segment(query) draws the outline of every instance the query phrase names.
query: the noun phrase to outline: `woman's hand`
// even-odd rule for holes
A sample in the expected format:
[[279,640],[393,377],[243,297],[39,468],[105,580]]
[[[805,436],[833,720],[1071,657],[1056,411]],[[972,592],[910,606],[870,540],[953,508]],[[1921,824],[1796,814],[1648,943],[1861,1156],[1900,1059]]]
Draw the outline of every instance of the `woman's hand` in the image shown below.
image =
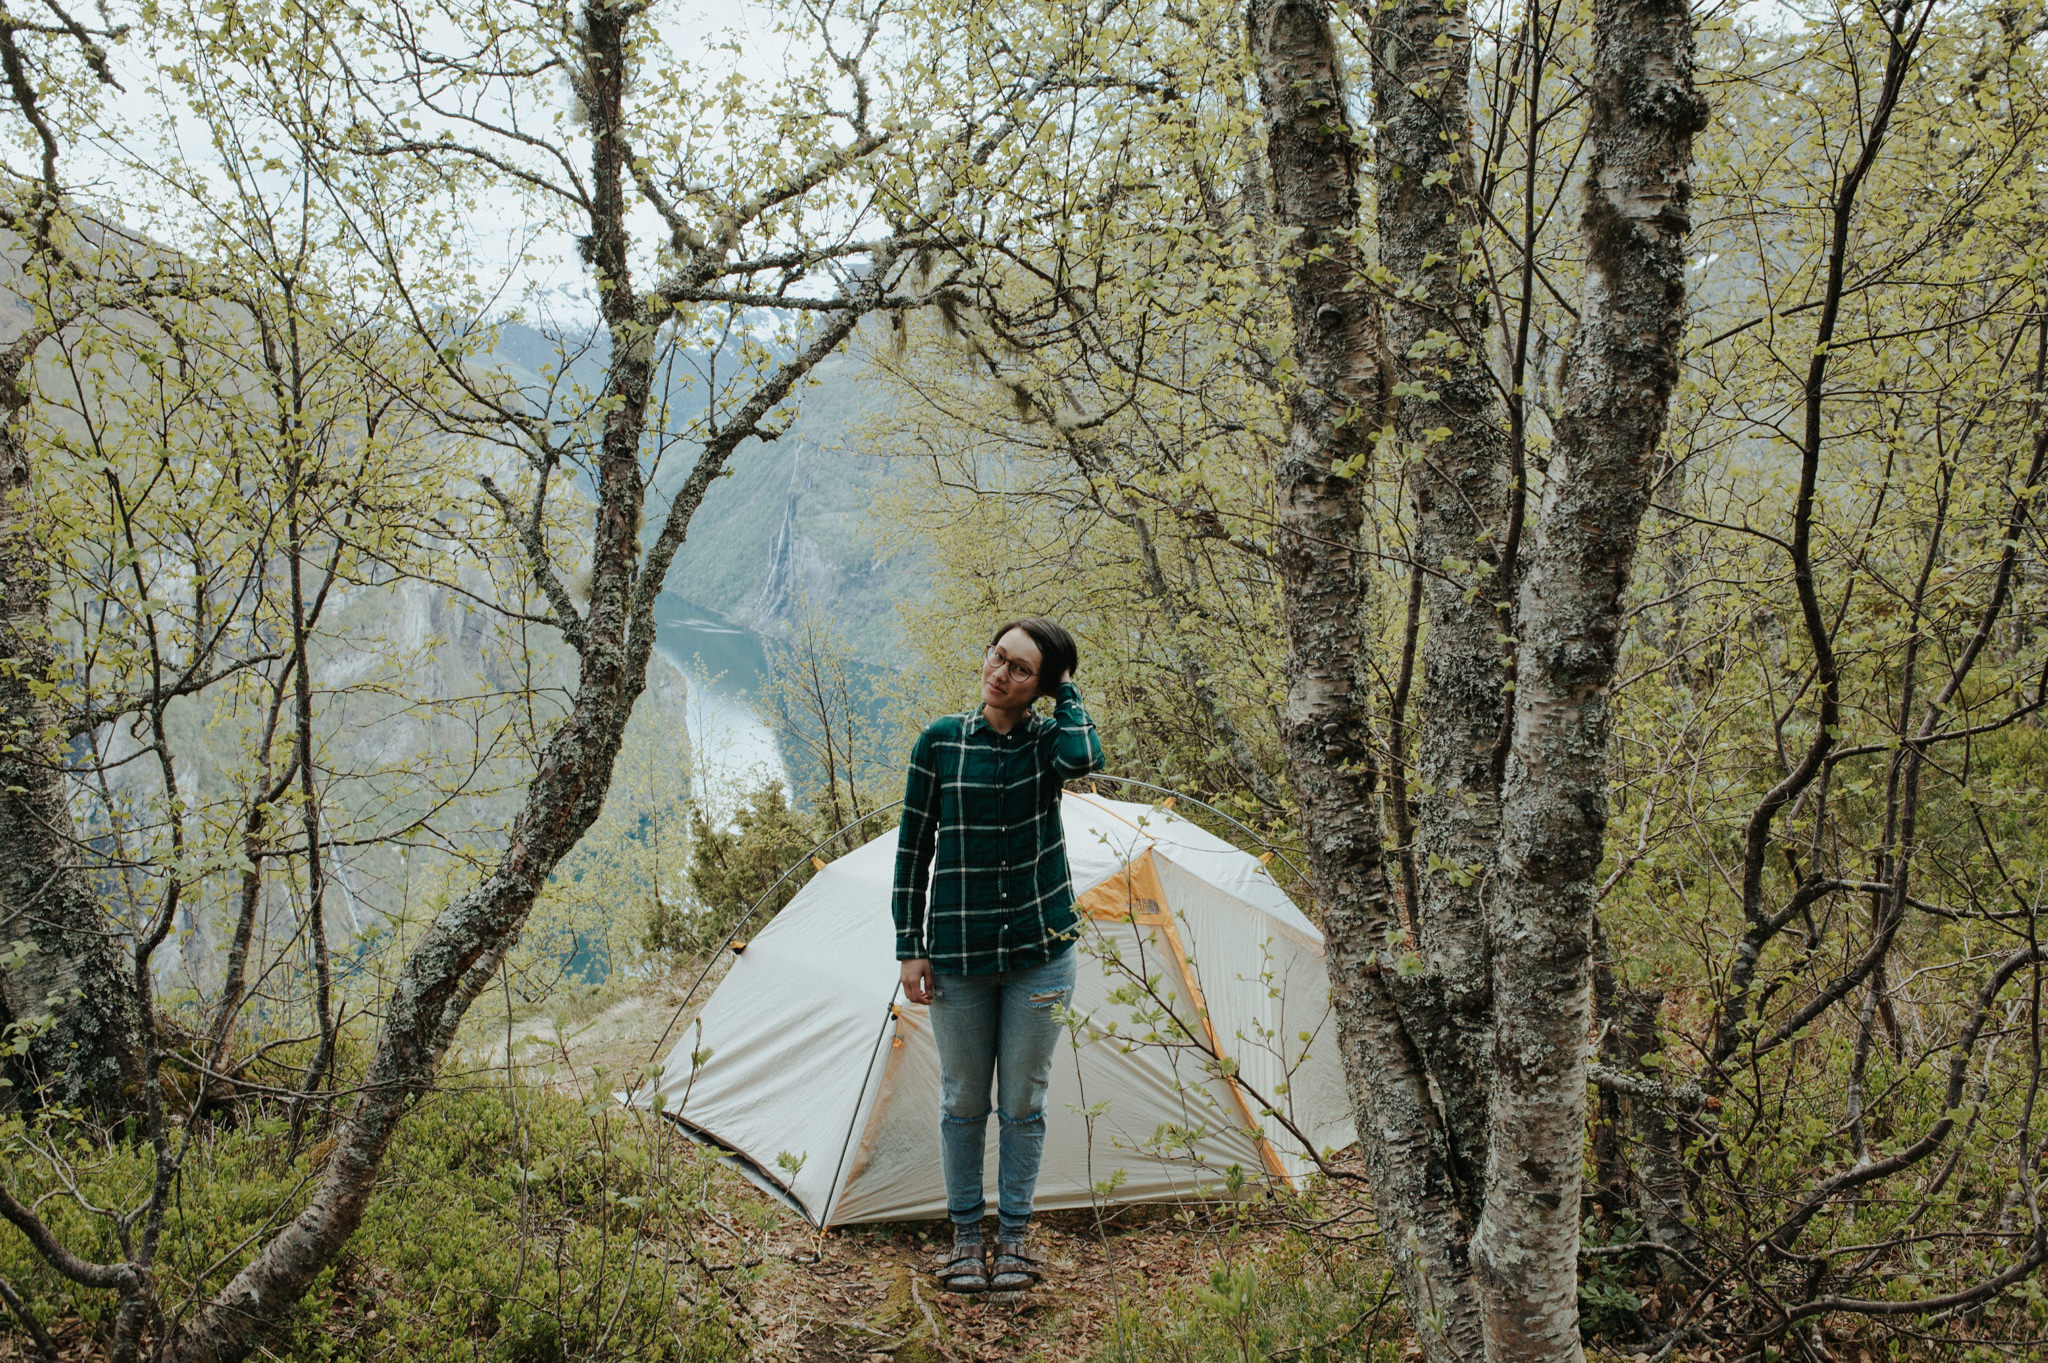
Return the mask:
[[922,1005],[931,1003],[933,995],[933,974],[930,959],[911,959],[900,962],[899,978],[905,997],[909,1002]]

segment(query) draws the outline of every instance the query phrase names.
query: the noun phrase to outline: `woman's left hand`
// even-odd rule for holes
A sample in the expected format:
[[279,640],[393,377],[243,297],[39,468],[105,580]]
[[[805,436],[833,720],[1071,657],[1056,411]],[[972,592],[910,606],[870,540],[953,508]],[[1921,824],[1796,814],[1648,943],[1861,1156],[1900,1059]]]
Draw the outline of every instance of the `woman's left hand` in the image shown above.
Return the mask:
[[899,962],[899,979],[906,999],[913,1004],[930,1004],[933,997],[934,973],[929,959],[913,959]]

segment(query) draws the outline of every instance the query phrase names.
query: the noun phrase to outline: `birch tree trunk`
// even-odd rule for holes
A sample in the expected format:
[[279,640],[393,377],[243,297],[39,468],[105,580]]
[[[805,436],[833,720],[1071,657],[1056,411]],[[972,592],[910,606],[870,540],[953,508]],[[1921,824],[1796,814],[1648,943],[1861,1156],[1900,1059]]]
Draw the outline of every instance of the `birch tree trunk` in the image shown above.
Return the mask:
[[1590,1014],[1591,922],[1607,819],[1606,758],[1611,717],[1609,698],[1623,631],[1622,602],[1647,501],[1649,474],[1676,377],[1684,317],[1684,261],[1692,135],[1705,125],[1705,106],[1692,87],[1693,37],[1684,0],[1596,0],[1589,92],[1590,159],[1583,224],[1589,252],[1586,295],[1565,378],[1563,408],[1534,552],[1519,595],[1520,665],[1503,813],[1500,884],[1488,900],[1495,1024],[1486,1200],[1472,1248],[1485,1301],[1487,1357],[1521,1363],[1580,1359],[1576,1267]]
[[1282,724],[1326,941],[1343,1061],[1366,1154],[1375,1207],[1427,1357],[1444,1361],[1479,1357],[1480,1323],[1466,1248],[1468,1228],[1447,1163],[1447,1141],[1430,1094],[1428,1066],[1402,1021],[1388,945],[1400,937],[1373,796],[1377,777],[1362,683],[1370,652],[1368,567],[1360,543],[1364,514],[1358,481],[1371,450],[1370,407],[1379,400],[1377,321],[1360,251],[1356,137],[1349,123],[1325,5],[1311,0],[1252,0],[1246,18],[1264,106],[1267,158],[1277,221],[1296,234],[1291,253],[1302,261],[1287,281],[1299,385],[1292,396],[1287,450],[1278,472],[1279,559],[1286,607],[1290,685]]
[[1409,1022],[1435,1071],[1464,1211],[1476,1218],[1486,1153],[1490,978],[1481,899],[1496,876],[1501,780],[1498,758],[1507,714],[1507,660],[1502,644],[1513,596],[1513,503],[1504,420],[1488,365],[1486,312],[1477,271],[1461,279],[1484,225],[1477,193],[1469,92],[1472,28],[1465,0],[1396,0],[1374,11],[1370,27],[1380,262],[1396,286],[1385,303],[1387,344],[1399,388],[1394,427],[1411,470],[1416,522],[1413,550],[1424,573],[1428,628],[1421,648],[1422,690],[1415,772],[1424,793],[1416,849],[1424,870],[1416,907],[1424,975],[1410,986]]
[[130,977],[89,872],[80,859],[62,762],[60,717],[51,699],[57,664],[48,599],[50,576],[21,426],[30,395],[29,361],[44,333],[20,336],[0,354],[0,955],[13,955],[12,965],[0,965],[0,1029],[48,1020],[7,1075],[28,1105],[48,1101],[107,1114],[121,1109],[137,1076],[138,1046]]
[[[5,1066],[30,1105],[47,1099],[108,1114],[125,1107],[139,1078],[141,1045],[129,971],[78,849],[61,756],[65,735],[54,699],[59,666],[48,596],[51,585],[47,533],[34,496],[24,416],[34,398],[33,359],[40,346],[65,324],[97,306],[111,311],[141,291],[105,292],[105,260],[86,270],[68,254],[77,228],[64,220],[59,164],[63,148],[45,102],[64,78],[50,51],[25,51],[19,37],[26,27],[10,18],[0,25],[0,83],[14,130],[28,135],[39,154],[36,176],[19,179],[0,208],[0,226],[26,255],[19,286],[31,320],[0,349],[0,962],[0,1017],[0,1036],[18,1026],[37,1032],[23,1056]],[[66,34],[96,80],[111,87],[115,81],[93,36],[110,37],[64,16]]]
[[893,247],[876,249],[873,269],[798,351],[778,366],[707,442],[643,559],[640,526],[646,493],[642,446],[653,383],[660,300],[636,290],[629,254],[626,193],[635,166],[625,130],[631,28],[645,8],[592,2],[583,5],[572,85],[591,122],[592,142],[587,250],[611,344],[601,408],[606,415],[597,453],[588,607],[578,613],[537,536],[528,537],[529,565],[542,580],[557,622],[579,656],[578,682],[568,715],[549,737],[497,863],[485,879],[441,913],[408,958],[396,982],[362,1086],[307,1206],[248,1262],[208,1305],[180,1325],[164,1353],[182,1363],[226,1363],[246,1357],[297,1302],[355,1232],[375,1191],[378,1169],[405,1113],[430,1091],[462,1019],[514,943],[546,880],[600,814],[628,719],[643,688],[655,637],[654,602],[697,507],[733,452],[880,300],[897,262]]

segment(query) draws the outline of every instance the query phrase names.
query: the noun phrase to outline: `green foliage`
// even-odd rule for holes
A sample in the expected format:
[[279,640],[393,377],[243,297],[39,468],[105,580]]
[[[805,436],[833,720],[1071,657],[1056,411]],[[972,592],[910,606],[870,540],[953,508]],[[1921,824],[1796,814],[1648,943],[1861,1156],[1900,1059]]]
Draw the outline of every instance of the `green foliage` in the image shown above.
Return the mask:
[[[1274,265],[1286,245],[1264,209],[1258,112],[1241,51],[1242,7],[1193,7],[1167,21],[1134,10],[1101,20],[1072,5],[1030,5],[1033,42],[1071,42],[1092,67],[1042,135],[1046,153],[989,176],[991,202],[1034,206],[1000,251],[964,251],[933,263],[964,301],[873,336],[868,358],[898,399],[869,423],[869,447],[911,465],[881,516],[893,543],[923,554],[941,584],[902,608],[914,711],[926,716],[970,704],[985,631],[1005,617],[1034,613],[1062,618],[1082,642],[1080,678],[1104,739],[1108,769],[1192,792],[1262,827],[1286,827],[1277,719],[1286,684],[1276,575],[1270,551],[1273,479],[1287,424],[1288,309]],[[991,46],[1014,40],[1015,30],[981,38]]]
[[1401,1311],[1389,1268],[1379,1260],[1295,1231],[1270,1250],[1251,1249],[1232,1236],[1221,1242],[1221,1255],[1202,1284],[1147,1298],[1141,1290],[1125,1298],[1090,1363],[1249,1363],[1282,1357],[1307,1363],[1398,1363]]
[[[1636,1267],[1633,1255],[1602,1255],[1582,1257],[1578,1286],[1581,1335],[1633,1335],[1639,1328],[1643,1301],[1625,1285],[1628,1274]],[[1598,1222],[1589,1219],[1582,1231],[1582,1248],[1632,1243],[1643,1237],[1633,1215],[1626,1212],[1616,1218],[1611,1234],[1604,1236]]]
[[[1669,460],[1638,563],[1639,614],[1617,703],[1612,850],[1627,861],[1599,912],[1622,977],[1665,992],[1666,1078],[1718,1082],[1717,1104],[1684,1128],[1698,1234],[1744,1281],[1728,1315],[1760,1319],[1811,1292],[1888,1303],[1938,1298],[1993,1277],[2014,1262],[2037,1056],[2027,970],[2011,978],[1967,1057],[1956,1049],[1990,969],[2035,934],[2048,841],[2039,814],[2047,741],[2036,709],[2042,657],[2039,512],[2008,531],[2038,439],[2041,340],[2038,217],[2048,65],[2002,21],[1966,7],[1935,9],[1844,243],[1852,283],[1816,410],[1814,581],[1841,676],[1834,748],[1824,773],[1781,816],[1763,857],[1760,904],[1741,903],[1745,832],[1753,812],[1818,737],[1814,649],[1787,565],[1818,299],[1827,279],[1821,221],[1863,136],[1852,129],[1891,50],[1879,26],[1833,17],[1709,26],[1700,57],[1718,128],[1702,139],[1692,273],[1694,349],[1670,419]],[[1626,1328],[1620,1269],[1592,1260],[1582,1294],[1589,1328]],[[1898,1172],[1825,1196],[1792,1235],[1786,1221],[1831,1181],[1909,1152]],[[1741,997],[1732,984],[1746,930],[1780,912]],[[1721,1022],[1739,1006],[1745,1019],[1720,1074],[1690,1058],[1714,1054]],[[2038,1333],[2008,1305],[1955,1334]],[[1801,910],[1794,889],[1827,876],[1876,888],[1822,894]],[[1924,726],[1945,736],[1919,761],[1906,742]],[[2002,599],[1994,589],[2008,551],[2020,561]],[[1887,887],[1903,879],[1908,894],[1894,923]],[[1979,646],[1971,643],[1996,600],[2004,611]],[[1810,311],[1795,319],[1776,310],[1794,296]]]
[[[737,922],[818,839],[814,820],[790,807],[780,782],[771,781],[745,796],[730,825],[716,826],[700,806],[690,808],[689,897],[662,897],[652,908],[642,928],[641,942],[648,951],[685,956],[715,948]],[[756,929],[782,908],[809,879],[811,867],[799,865],[751,921]]]
[[[1697,141],[1686,356],[1637,557],[1625,654],[1614,690],[1610,854],[1597,909],[1618,977],[1662,992],[1660,1078],[1708,1085],[1711,1104],[1682,1113],[1688,1220],[1744,1294],[1715,1310],[1741,1330],[1814,1293],[1896,1302],[1940,1297],[1996,1276],[2021,1254],[2031,1222],[2039,971],[2018,971],[1994,999],[1961,1071],[1956,1047],[1993,965],[2038,940],[2044,874],[2043,539],[2037,474],[2044,380],[2040,228],[2048,82],[2038,12],[1934,4],[1918,43],[1840,243],[1845,287],[1834,333],[1818,345],[1837,198],[1865,147],[1895,40],[1868,8],[1700,12],[1699,80],[1715,120]],[[1206,10],[1150,32],[1097,34],[1096,60],[1119,77],[1171,66],[1169,109],[1104,74],[1117,102],[1080,95],[1050,141],[1083,172],[1030,169],[992,191],[1058,198],[1062,212],[991,252],[946,261],[964,303],[899,326],[870,356],[903,400],[875,424],[873,449],[915,455],[920,485],[890,506],[898,535],[929,553],[942,588],[905,611],[926,712],[967,694],[982,625],[1025,604],[1070,619],[1113,769],[1188,789],[1281,830],[1289,811],[1258,799],[1257,773],[1277,779],[1286,667],[1271,558],[1273,476],[1287,432],[1288,309],[1276,286],[1292,245],[1271,231],[1237,40]],[[1530,513],[1542,505],[1585,262],[1578,216],[1554,167],[1582,164],[1588,10],[1535,6],[1473,16],[1475,177],[1488,224],[1466,243],[1491,307],[1477,334],[1521,406]],[[1435,697],[1423,675],[1394,731],[1406,574],[1442,574],[1476,589],[1478,554],[1410,565],[1407,470],[1429,454],[1386,442],[1349,475],[1364,480],[1379,648],[1362,660],[1386,782],[1385,839],[1406,836],[1392,785]],[[1802,453],[1816,441],[1811,556],[1820,617],[1841,670],[1832,754],[1762,845],[1759,902],[1743,904],[1745,829],[1818,735],[1817,665],[1790,558]],[[1588,1331],[1625,1332],[1660,1309],[1649,1264],[1593,1258],[1582,1288]],[[1825,1195],[1784,1254],[1763,1247],[1826,1181],[1904,1153],[1896,1173]],[[1739,1000],[1745,932],[1776,919]],[[1480,871],[1430,854],[1418,872],[1470,882]],[[1390,955],[1401,977],[1427,975],[1424,957],[1397,939]],[[1749,1019],[1719,1064],[1717,1024],[1740,1006]],[[1982,1326],[2038,1334],[2009,1302]],[[1404,359],[1468,343],[1439,332]],[[1909,761],[1909,739],[1924,727],[1941,737]],[[1404,381],[1391,396],[1428,402],[1427,385]]]
[[[1598,908],[1622,976],[1664,989],[1671,1071],[1713,1052],[1746,913],[1775,914],[1809,877],[1911,890],[1883,968],[1830,1004],[1820,990],[1866,957],[1886,925],[1876,889],[1834,889],[1792,915],[1760,952],[1737,1050],[1687,1135],[1695,1228],[1764,1318],[1812,1287],[1895,1302],[1941,1296],[2002,1271],[2027,1225],[2037,1167],[2038,976],[2016,975],[1970,1054],[1954,1046],[1989,962],[2035,939],[2044,872],[2040,495],[2023,478],[2040,427],[2041,173],[2048,81],[2036,9],[1936,6],[1844,244],[1849,289],[1819,400],[1814,580],[1843,670],[1838,747],[1824,777],[1780,816],[1756,907],[1738,903],[1742,828],[1815,734],[1815,665],[1785,553],[1833,197],[1860,147],[1891,40],[1863,10],[1702,12],[1701,74],[1717,123],[1701,140],[1689,286],[1694,328],[1645,534],[1614,718],[1613,871]],[[448,327],[499,308],[501,280],[478,280],[462,225],[517,182],[536,225],[574,211],[497,157],[433,154],[444,127],[362,125],[394,54],[418,31],[459,34],[476,67],[432,66],[453,101],[493,108],[507,73],[556,69],[569,26],[552,8],[148,6],[136,33],[172,119],[205,127],[206,163],[105,143],[150,238],[193,244],[189,267],[233,305],[173,305],[68,329],[38,358],[37,397],[23,413],[65,667],[48,683],[60,710],[122,703],[188,662],[215,676],[153,717],[85,725],[71,769],[119,923],[179,904],[172,943],[204,961],[250,891],[265,1007],[305,1030],[306,807],[335,855],[326,926],[371,898],[361,939],[337,948],[344,1014],[376,1009],[392,962],[486,865],[575,676],[524,542],[574,587],[590,531],[591,436],[611,415],[598,366],[541,354],[518,376],[479,361],[493,338]],[[867,370],[827,369],[810,418],[728,467],[677,570],[708,605],[743,606],[771,549],[783,583],[818,550],[847,640],[808,650],[819,714],[855,715],[843,660],[875,652],[882,574],[861,513],[939,578],[907,611],[906,708],[919,718],[966,703],[985,628],[1025,608],[1071,621],[1112,766],[1206,795],[1286,840],[1279,734],[1287,674],[1273,562],[1273,483],[1296,386],[1280,280],[1295,244],[1273,229],[1237,9],[928,2],[866,46],[895,64],[863,90],[889,151],[723,235],[719,214],[846,147],[837,54],[760,99],[657,31],[637,53],[632,142],[651,182],[689,187],[680,211],[733,257],[773,259],[911,203],[934,249],[900,287],[946,302],[872,327]],[[737,1355],[717,1290],[684,1290],[652,1244],[689,1234],[660,1145],[616,1141],[617,1117],[527,1091],[440,1094],[415,1113],[363,1230],[302,1311],[292,1349],[307,1356]],[[601,820],[550,881],[508,966],[530,999],[548,995],[630,924],[653,951],[696,954],[716,942],[817,834],[775,787],[751,794],[730,826],[688,805],[687,765],[649,714],[629,729]],[[1525,456],[1540,499],[1581,265],[1573,200],[1547,168],[1582,164],[1584,12],[1531,6],[1503,13],[1551,35],[1540,94],[1525,41],[1482,35],[1474,98],[1489,228],[1469,244],[1506,334],[1519,307],[1534,319]],[[1164,1306],[1127,1304],[1114,1358],[1371,1357],[1389,1345],[1346,1330],[1371,1284],[1299,1243],[1268,1259],[1230,1248],[1206,1286]],[[157,1270],[172,1296],[215,1289],[302,1195],[312,1166],[275,1115],[197,1134],[181,1173]],[[643,470],[660,503],[688,477],[683,449],[729,419],[800,333],[760,326],[749,275],[725,301],[681,299],[655,323],[666,409]],[[1408,556],[1405,474],[1427,447],[1341,469],[1370,488],[1376,747],[1398,774],[1406,741],[1390,724]],[[152,1171],[138,1149],[0,1127],[6,1177],[25,1199],[51,1192],[61,1167],[95,1207],[142,1206]],[[1598,1257],[1580,1286],[1587,1330],[1624,1332],[1653,1310],[1639,1264]],[[1821,1182],[1926,1143],[1934,1153],[1819,1208],[1787,1255],[1759,1249]],[[0,1233],[0,1274],[98,1323],[107,1299],[73,1294]],[[40,1204],[74,1249],[121,1258],[109,1220],[64,1195]],[[574,97],[546,102],[510,154],[572,147],[582,136]],[[1115,997],[1144,1043],[1182,1027],[1141,979]],[[1984,1323],[2039,1335],[2044,1299],[2032,1280],[1985,1308]],[[46,92],[65,137],[90,125],[95,86],[58,75]],[[851,733],[816,749],[829,802],[869,764]],[[1971,642],[2008,552],[2022,556],[1997,628]],[[1908,780],[1903,752],[1922,715],[1950,735]],[[641,250],[643,280],[672,271],[690,228]],[[860,426],[868,450],[908,456],[885,473],[838,453]],[[316,782],[266,793],[304,745]],[[977,142],[987,106],[1028,134]],[[1477,556],[1411,567],[1474,583]],[[289,701],[310,676],[314,713],[302,735]],[[283,590],[302,570],[315,606]]]
[[[275,1356],[312,1360],[476,1358],[526,1363],[593,1357],[705,1363],[746,1358],[747,1342],[723,1295],[683,1254],[706,1209],[706,1158],[644,1115],[625,1112],[603,1095],[588,1104],[546,1088],[448,1090],[428,1098],[409,1118],[359,1230],[270,1347]],[[195,1140],[169,1213],[157,1275],[168,1304],[220,1286],[246,1240],[298,1208],[325,1149],[293,1152],[284,1119],[266,1116]],[[22,1237],[0,1234],[0,1276],[15,1284],[45,1320],[72,1315],[97,1328],[111,1323],[113,1297],[72,1287],[43,1265]],[[84,1200],[100,1207],[130,1205],[147,1193],[151,1156],[145,1148],[80,1139],[65,1154]],[[42,1202],[41,1211],[68,1246],[103,1262],[120,1259],[110,1222],[62,1194]],[[31,1202],[56,1188],[48,1162],[29,1156],[20,1125],[0,1127],[10,1192]]]

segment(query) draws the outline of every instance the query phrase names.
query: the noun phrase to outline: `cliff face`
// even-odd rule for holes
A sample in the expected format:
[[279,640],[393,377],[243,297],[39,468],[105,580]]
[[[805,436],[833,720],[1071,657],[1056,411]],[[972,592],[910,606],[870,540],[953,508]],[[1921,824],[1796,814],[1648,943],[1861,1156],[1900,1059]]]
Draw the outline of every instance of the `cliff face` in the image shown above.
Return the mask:
[[887,459],[862,452],[862,424],[872,412],[874,385],[865,382],[859,358],[842,355],[819,367],[819,382],[802,396],[801,415],[778,442],[746,447],[734,461],[732,472],[709,491],[667,583],[668,590],[771,637],[783,633],[800,610],[826,611],[862,658],[881,663],[896,652],[895,606],[929,580],[927,567],[912,555],[884,555],[875,509],[881,494],[906,473]]
[[[417,580],[355,588],[331,606],[331,623],[312,651],[316,722],[316,786],[322,802],[327,929],[338,960],[363,959],[362,951],[464,879],[473,860],[496,852],[519,805],[540,735],[561,712],[575,678],[575,655],[547,630],[520,629],[454,591]],[[261,767],[250,697],[211,693],[177,703],[171,715],[172,741],[191,832],[230,854]],[[116,724],[93,736],[118,813],[115,819],[87,771],[93,747],[78,750],[75,806],[89,839],[111,854],[118,835],[130,857],[163,840],[161,787],[154,762],[135,760],[142,746],[128,726]],[[217,980],[241,885],[239,869],[224,867],[194,883],[184,901],[177,969],[204,994]],[[682,672],[657,651],[628,733],[637,758],[680,774],[689,770],[688,691]],[[261,930],[274,939],[293,935],[303,882],[300,860],[272,857],[264,863]],[[101,876],[116,911],[133,911],[150,897],[151,875]],[[303,845],[298,813],[289,804],[273,808],[274,847]],[[624,780],[608,796],[608,812],[630,822],[645,791]],[[273,747],[273,763],[286,760],[289,732]],[[490,584],[479,580],[461,584],[481,594]]]
[[[797,402],[798,416],[776,441],[744,445],[708,492],[665,584],[665,591],[769,637],[783,633],[803,608],[827,612],[864,660],[884,662],[898,651],[894,606],[928,582],[928,569],[913,555],[884,555],[876,517],[880,495],[907,472],[893,461],[864,453],[862,425],[874,411],[878,386],[868,380],[859,357],[842,354],[821,364]],[[665,367],[668,429],[683,436],[655,475],[650,517],[687,475],[693,446],[687,435],[705,414],[708,369],[689,356],[675,356]],[[596,382],[603,344],[601,336],[558,342],[529,327],[502,327],[493,359],[528,377],[559,371],[587,387]]]

